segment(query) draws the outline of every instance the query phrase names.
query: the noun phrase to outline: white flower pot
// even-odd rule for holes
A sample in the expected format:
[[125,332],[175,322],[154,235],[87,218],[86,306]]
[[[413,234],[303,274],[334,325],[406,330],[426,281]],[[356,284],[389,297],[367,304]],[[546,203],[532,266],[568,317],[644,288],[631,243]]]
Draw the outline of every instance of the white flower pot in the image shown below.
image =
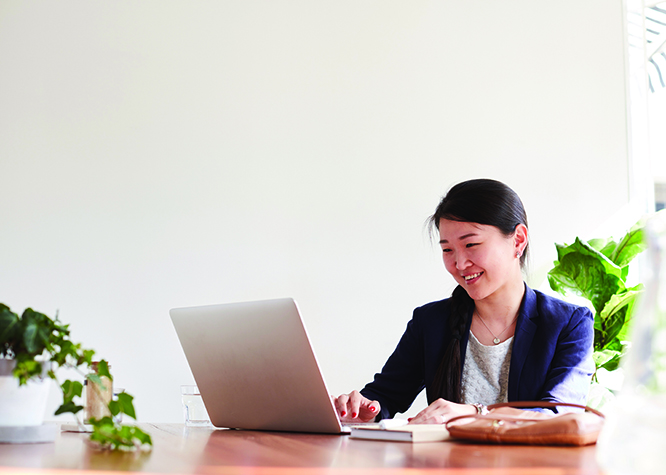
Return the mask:
[[0,359],[0,427],[15,426],[13,427],[37,426],[43,424],[50,385],[50,377],[37,377],[30,379],[26,385],[20,386],[17,378],[11,374],[15,364],[14,360]]

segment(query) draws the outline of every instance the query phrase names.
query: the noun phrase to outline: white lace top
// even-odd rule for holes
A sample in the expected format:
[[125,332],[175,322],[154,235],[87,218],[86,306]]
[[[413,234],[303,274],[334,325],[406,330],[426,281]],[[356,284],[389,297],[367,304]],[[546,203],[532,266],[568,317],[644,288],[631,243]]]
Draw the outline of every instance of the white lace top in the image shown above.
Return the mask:
[[463,369],[462,382],[462,397],[464,403],[478,403],[486,405],[507,401],[509,368],[512,350],[513,337],[497,345],[487,346],[480,343],[470,330]]

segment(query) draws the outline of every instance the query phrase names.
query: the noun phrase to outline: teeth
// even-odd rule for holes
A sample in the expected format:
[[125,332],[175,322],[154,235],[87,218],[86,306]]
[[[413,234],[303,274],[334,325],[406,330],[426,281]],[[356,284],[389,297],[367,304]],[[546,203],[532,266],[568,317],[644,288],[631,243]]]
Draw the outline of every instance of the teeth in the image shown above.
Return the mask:
[[465,281],[467,281],[473,279],[482,275],[482,272],[478,273],[477,273],[469,275],[464,276]]

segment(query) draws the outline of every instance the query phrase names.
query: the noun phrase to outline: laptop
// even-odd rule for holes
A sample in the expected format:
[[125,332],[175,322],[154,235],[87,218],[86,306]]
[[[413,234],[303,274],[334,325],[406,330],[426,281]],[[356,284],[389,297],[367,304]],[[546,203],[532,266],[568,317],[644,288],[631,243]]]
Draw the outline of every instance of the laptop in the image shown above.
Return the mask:
[[327,389],[295,301],[290,298],[281,299],[170,309],[170,316],[212,423],[216,427],[258,430],[337,434],[350,432],[342,427]]

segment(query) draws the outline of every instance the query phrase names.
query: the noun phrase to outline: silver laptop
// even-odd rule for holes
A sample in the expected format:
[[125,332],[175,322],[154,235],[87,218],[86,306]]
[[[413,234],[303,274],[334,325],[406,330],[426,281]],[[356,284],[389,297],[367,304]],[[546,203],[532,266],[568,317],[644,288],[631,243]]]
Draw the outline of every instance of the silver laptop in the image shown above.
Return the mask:
[[295,301],[288,298],[282,299],[171,309],[170,315],[190,367],[213,425],[219,427],[260,430],[322,433],[341,433],[347,430],[342,428],[317,362]]

